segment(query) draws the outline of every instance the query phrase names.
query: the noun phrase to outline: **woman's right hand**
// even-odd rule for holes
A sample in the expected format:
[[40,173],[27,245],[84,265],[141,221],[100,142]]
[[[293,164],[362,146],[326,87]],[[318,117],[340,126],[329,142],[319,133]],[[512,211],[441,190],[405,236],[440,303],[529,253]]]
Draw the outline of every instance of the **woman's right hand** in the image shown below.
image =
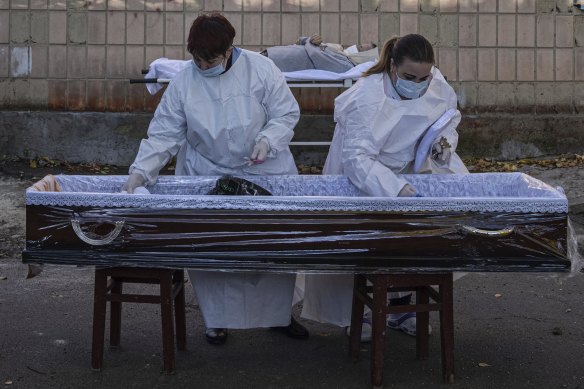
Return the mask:
[[270,146],[267,138],[263,137],[254,147],[252,153],[249,159],[253,164],[255,164],[264,162],[270,150]]

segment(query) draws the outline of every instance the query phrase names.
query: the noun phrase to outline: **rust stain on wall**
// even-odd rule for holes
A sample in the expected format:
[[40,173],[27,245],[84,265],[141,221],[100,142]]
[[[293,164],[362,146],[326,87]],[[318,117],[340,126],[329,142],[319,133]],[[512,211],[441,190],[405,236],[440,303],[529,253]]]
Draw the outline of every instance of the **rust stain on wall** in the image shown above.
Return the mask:
[[49,80],[48,93],[48,108],[51,110],[67,110],[67,82],[58,80]]
[[105,95],[105,82],[100,80],[96,81],[88,81],[87,90],[87,105],[86,109],[90,111],[102,112],[105,111],[106,106]]
[[129,89],[127,105],[127,110],[131,112],[139,112],[143,111],[144,107],[144,99],[145,89],[143,85],[139,84],[130,84]]
[[86,92],[86,88],[85,81],[69,81],[68,86],[67,103],[69,110],[74,111],[81,111],[85,110],[86,106],[85,99]]
[[106,87],[106,105],[108,111],[117,112],[122,112],[126,110],[126,92],[127,82],[123,81],[109,81]]

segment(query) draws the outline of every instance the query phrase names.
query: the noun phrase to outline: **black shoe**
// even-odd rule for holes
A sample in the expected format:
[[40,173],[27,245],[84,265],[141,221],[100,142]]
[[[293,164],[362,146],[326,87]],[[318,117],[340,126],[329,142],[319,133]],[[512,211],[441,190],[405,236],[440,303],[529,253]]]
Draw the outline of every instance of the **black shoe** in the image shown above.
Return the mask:
[[221,345],[225,343],[228,336],[228,333],[226,329],[220,328],[207,328],[205,332],[206,338],[208,342],[209,343],[215,345]]
[[298,322],[296,321],[294,317],[291,317],[291,323],[287,326],[275,327],[271,327],[271,329],[276,331],[281,332],[292,338],[297,339],[305,339],[309,337],[309,333],[307,329]]

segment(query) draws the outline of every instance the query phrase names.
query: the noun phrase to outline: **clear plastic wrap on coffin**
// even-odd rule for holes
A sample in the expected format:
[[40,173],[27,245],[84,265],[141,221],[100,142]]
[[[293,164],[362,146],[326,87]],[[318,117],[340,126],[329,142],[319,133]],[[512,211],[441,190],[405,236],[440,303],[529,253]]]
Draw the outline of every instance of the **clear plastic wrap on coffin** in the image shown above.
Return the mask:
[[345,176],[250,176],[242,177],[268,190],[273,196],[220,196],[208,195],[219,177],[195,177],[161,176],[156,184],[147,188],[150,194],[134,195],[119,193],[128,176],[47,176],[26,191],[26,245],[23,255],[23,262],[103,266],[178,267],[232,271],[242,270],[328,272],[360,271],[373,272],[506,271],[569,272],[572,265],[568,253],[568,202],[563,192],[527,175],[519,173],[481,173],[453,175],[403,175],[424,197],[386,198],[365,196]]

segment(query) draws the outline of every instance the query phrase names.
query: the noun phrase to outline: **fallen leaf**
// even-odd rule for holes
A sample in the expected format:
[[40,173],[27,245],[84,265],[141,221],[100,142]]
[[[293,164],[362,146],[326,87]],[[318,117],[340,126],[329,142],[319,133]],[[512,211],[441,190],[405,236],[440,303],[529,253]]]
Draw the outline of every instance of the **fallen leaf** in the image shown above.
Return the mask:
[[11,385],[14,383],[12,382],[14,381],[8,380],[3,383],[6,385]]
[[479,362],[478,365],[480,367],[490,367],[491,365],[487,363],[483,362]]
[[6,276],[2,276],[1,275],[0,280],[7,280],[7,277]]
[[498,298],[503,297],[501,296],[503,295],[498,293],[494,295],[497,299]]

